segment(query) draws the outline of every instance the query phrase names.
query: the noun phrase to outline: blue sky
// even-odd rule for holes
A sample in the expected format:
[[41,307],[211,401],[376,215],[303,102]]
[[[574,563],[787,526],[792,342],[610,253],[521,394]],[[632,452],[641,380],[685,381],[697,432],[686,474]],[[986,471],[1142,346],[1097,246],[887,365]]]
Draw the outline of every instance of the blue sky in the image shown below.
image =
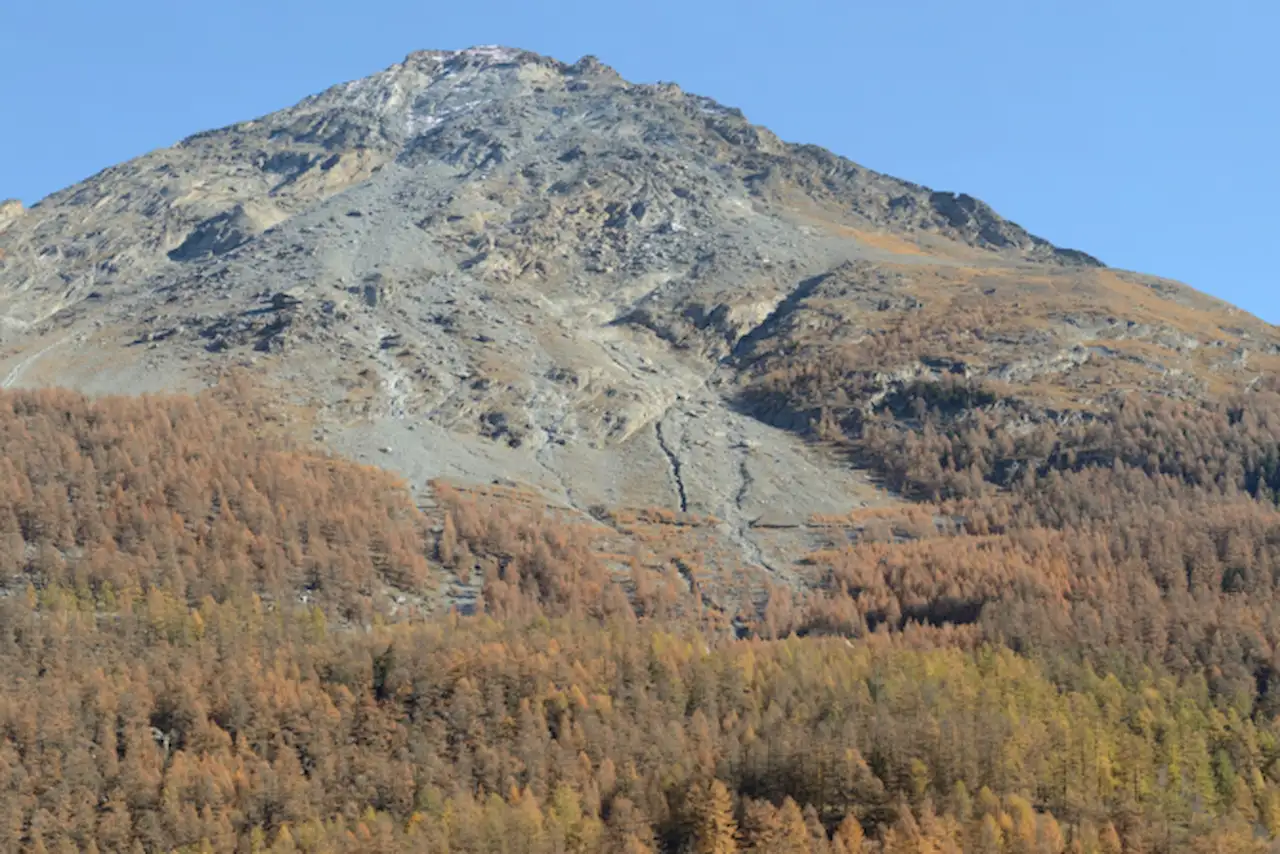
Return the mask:
[[1273,245],[1280,219],[1280,69],[1273,57],[1280,5],[1268,0],[1073,0],[881,0],[877,2],[714,0],[626,2],[405,2],[401,0],[223,0],[217,4],[165,0],[0,0],[0,195],[30,202],[108,166],[202,130],[272,111],[326,86],[392,65],[411,50],[497,43],[532,49],[568,61],[593,53],[634,81],[668,80],[736,107],[788,140],[818,143],[867,166],[940,189],[970,192],[1035,233],[1122,267],[1178,278],[1280,323]]

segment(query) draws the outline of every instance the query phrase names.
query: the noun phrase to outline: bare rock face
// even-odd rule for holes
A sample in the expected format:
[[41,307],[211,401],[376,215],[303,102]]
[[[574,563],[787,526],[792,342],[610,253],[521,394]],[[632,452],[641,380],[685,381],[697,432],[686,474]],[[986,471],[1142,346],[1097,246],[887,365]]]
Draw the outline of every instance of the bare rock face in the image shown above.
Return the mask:
[[248,202],[237,205],[198,224],[178,247],[168,253],[169,260],[177,261],[193,261],[226,253],[234,249],[287,218],[287,214],[270,204]]
[[10,200],[0,201],[0,231],[3,231],[24,214],[25,210],[23,204],[18,200]]
[[376,75],[332,88],[277,113],[198,136],[107,170],[24,211],[12,202],[0,208],[0,372],[4,385],[65,384],[100,393],[199,388],[233,367],[247,368],[285,403],[307,411],[319,437],[336,449],[400,470],[416,489],[433,477],[526,483],[563,507],[654,506],[716,518],[725,548],[757,565],[779,565],[760,545],[765,519],[799,520],[895,499],[859,471],[802,438],[823,402],[769,390],[815,365],[852,366],[867,397],[842,406],[879,406],[906,383],[955,373],[1087,407],[1101,380],[1117,372],[1163,394],[1193,396],[1203,379],[1242,386],[1280,357],[1272,328],[1182,286],[1109,270],[1086,253],[1054,247],[967,195],[939,192],[868,170],[817,147],[786,144],[733,109],[668,85],[633,85],[592,57],[571,64],[507,47],[423,51]]

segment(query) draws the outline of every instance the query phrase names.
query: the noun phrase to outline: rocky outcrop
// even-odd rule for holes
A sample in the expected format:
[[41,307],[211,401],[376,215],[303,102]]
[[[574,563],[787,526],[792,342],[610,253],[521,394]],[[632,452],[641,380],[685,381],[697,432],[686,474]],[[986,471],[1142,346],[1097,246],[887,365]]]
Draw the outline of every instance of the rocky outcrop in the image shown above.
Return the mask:
[[10,200],[0,201],[0,232],[4,231],[21,217],[25,212],[22,202],[18,200],[12,199]]
[[198,224],[178,247],[168,253],[170,260],[184,262],[195,261],[229,252],[287,218],[286,214],[269,204],[255,203],[245,203],[209,218]]

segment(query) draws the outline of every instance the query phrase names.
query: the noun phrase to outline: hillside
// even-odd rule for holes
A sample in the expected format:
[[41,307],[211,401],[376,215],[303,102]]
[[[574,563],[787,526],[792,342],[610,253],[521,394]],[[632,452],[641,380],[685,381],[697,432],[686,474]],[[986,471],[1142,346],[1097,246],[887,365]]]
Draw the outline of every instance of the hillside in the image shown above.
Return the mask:
[[969,195],[931,190],[777,138],[736,111],[669,85],[633,85],[591,57],[569,64],[510,48],[416,53],[386,71],[109,169],[30,207],[0,205],[0,791],[0,851],[832,852],[1142,852],[1271,850],[1280,822],[1280,331],[1182,284],[1121,270],[1028,233]]
[[5,386],[59,383],[94,393],[199,389],[231,366],[252,366],[259,384],[305,410],[313,435],[338,451],[399,470],[420,492],[432,477],[526,484],[564,507],[662,508],[713,515],[739,561],[767,563],[751,523],[764,516],[797,520],[892,502],[895,497],[795,436],[827,390],[780,389],[777,382],[813,365],[848,364],[860,377],[854,400],[880,400],[914,383],[957,374],[999,384],[998,395],[1047,412],[1102,408],[1129,389],[1186,400],[1237,392],[1277,365],[1277,338],[1269,326],[1178,285],[1106,269],[1084,253],[1052,247],[968,196],[941,193],[871,172],[814,147],[785,144],[733,110],[669,86],[632,85],[590,58],[571,65],[509,49],[485,48],[455,53],[423,52],[372,78],[338,86],[282,112],[189,139],[107,171],[13,216],[0,232],[0,300]]

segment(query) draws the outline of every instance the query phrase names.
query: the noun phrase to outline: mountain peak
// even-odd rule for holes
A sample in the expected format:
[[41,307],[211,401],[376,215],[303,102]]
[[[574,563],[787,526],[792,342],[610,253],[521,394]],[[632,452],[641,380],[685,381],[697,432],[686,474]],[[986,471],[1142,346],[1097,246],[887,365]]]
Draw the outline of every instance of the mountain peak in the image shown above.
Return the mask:
[[579,91],[596,83],[626,84],[615,70],[589,55],[570,65],[550,57],[519,48],[497,45],[482,45],[459,50],[420,50],[409,54],[402,62],[366,77],[339,84],[275,115],[286,117],[336,111],[373,117],[377,123],[376,133],[387,136],[394,145],[402,143],[483,106],[520,100],[531,94],[553,90]]
[[548,58],[524,49],[500,45],[479,45],[457,50],[424,49],[412,52],[404,59],[403,65],[448,65],[456,67],[462,65],[477,67],[545,62]]
[[543,65],[552,66],[571,74],[600,73],[616,76],[617,72],[594,55],[585,55],[574,63],[567,64],[548,56],[522,48],[502,45],[478,45],[458,50],[424,49],[410,53],[402,64],[438,64],[453,67],[463,66],[483,68],[498,66],[521,65]]
[[509,62],[516,61],[531,53],[523,49],[509,46],[491,44],[493,45],[476,45],[460,50],[448,50],[426,49],[412,52],[409,57],[430,57],[444,60],[460,57],[469,57],[496,62]]

